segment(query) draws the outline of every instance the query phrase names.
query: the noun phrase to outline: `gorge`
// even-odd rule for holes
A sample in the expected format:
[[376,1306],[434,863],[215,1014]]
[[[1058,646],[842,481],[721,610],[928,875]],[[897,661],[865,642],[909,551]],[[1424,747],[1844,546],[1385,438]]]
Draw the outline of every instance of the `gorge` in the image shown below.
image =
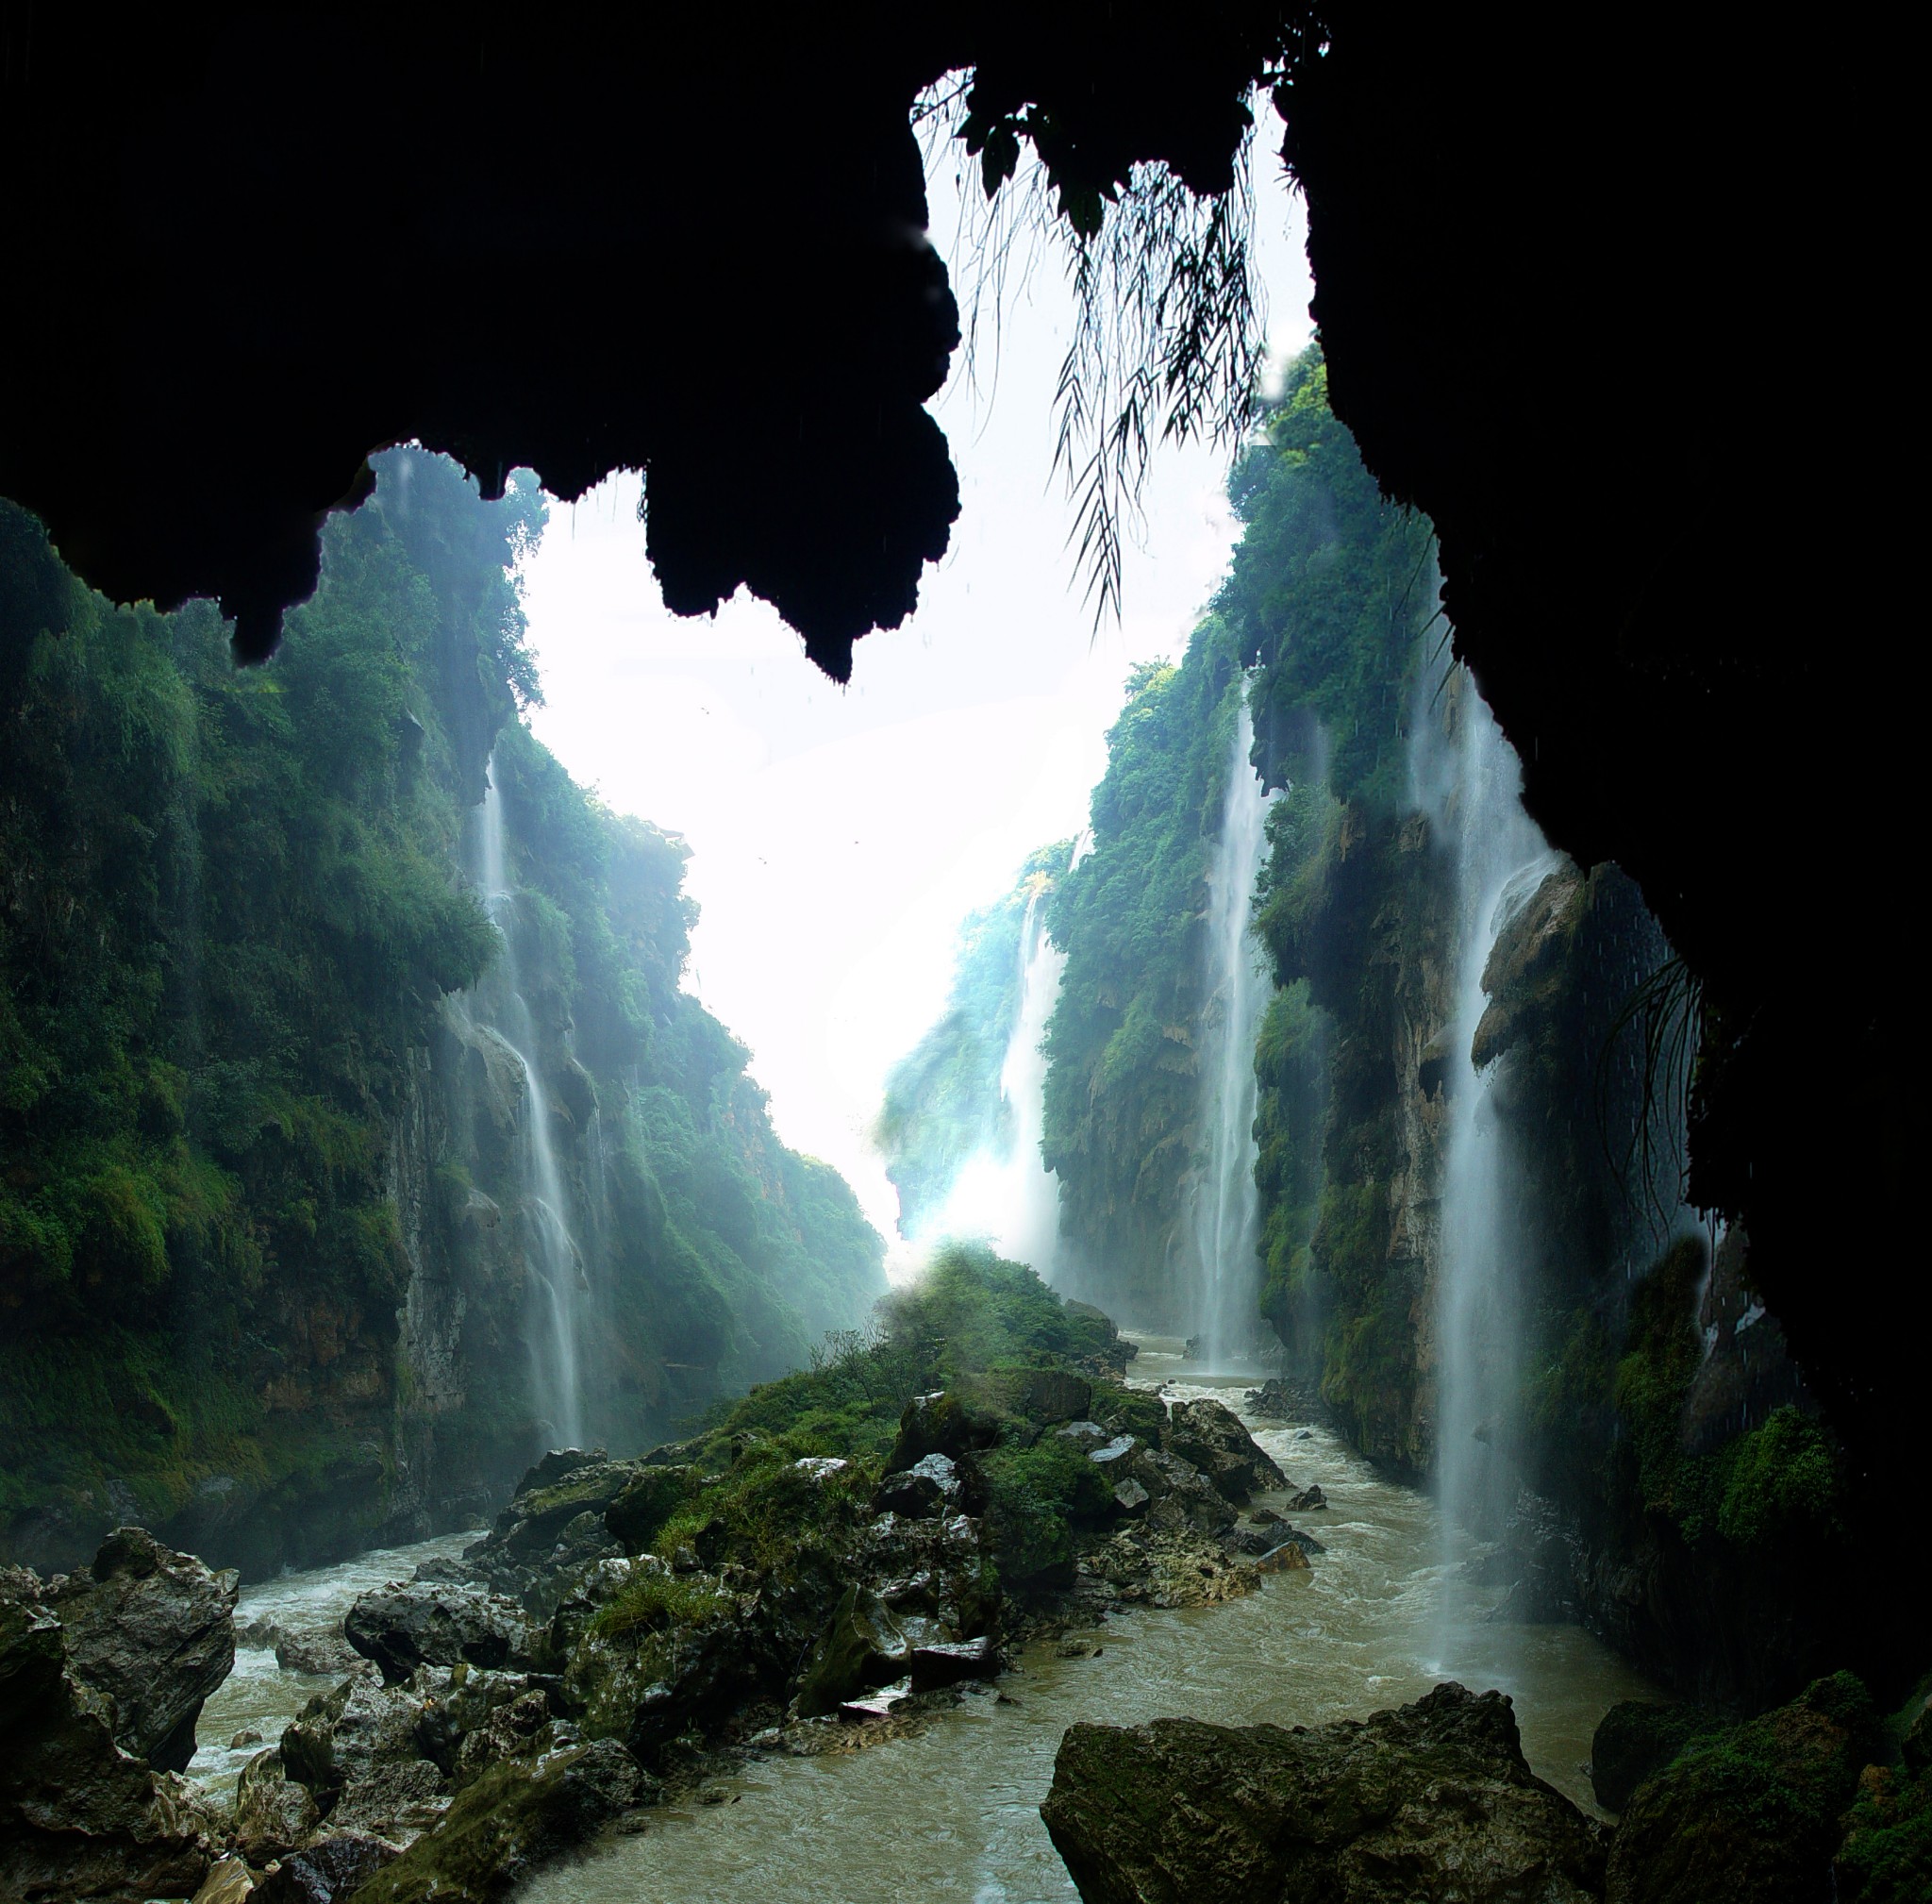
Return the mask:
[[[1742,82],[1776,61],[1693,25],[1662,50],[1551,26],[1548,86],[1514,83],[1501,17],[1391,31],[1357,12],[1236,12],[1188,33],[988,19],[774,37],[814,144],[793,205],[709,119],[746,55],[706,22],[682,67],[643,24],[526,48],[491,14],[365,58],[355,22],[255,33],[194,10],[88,63],[70,24],[1,35],[19,249],[41,290],[7,314],[21,395],[1,434],[0,612],[0,1884],[44,1904],[99,1898],[803,1896],[1445,1896],[1461,1881],[1574,1899],[1918,1896],[1932,1883],[1927,1651],[1905,1502],[1920,1309],[1894,1196],[1909,1138],[1902,945],[1792,894],[1795,864],[1886,891],[1904,695],[1865,694],[1856,788],[1788,771],[1792,707],[1824,699],[1821,630],[1877,626],[1863,550],[1897,526],[1873,417],[1890,316],[1859,327],[1876,194],[1844,190],[1874,140],[1849,39],[1820,56],[1809,132],[1829,148],[1796,189],[1848,298],[1826,318],[1847,479],[1817,475],[1790,418],[1799,371],[1769,346]],[[1147,326],[1141,360],[1067,354],[1095,457],[1076,522],[1102,605],[1120,590],[1107,442],[1227,429],[1235,547],[1192,630],[1130,667],[1091,798],[963,928],[941,1015],[885,1078],[874,1135],[897,1211],[803,1150],[694,969],[689,843],[608,804],[545,732],[521,586],[548,510],[618,463],[641,464],[656,586],[681,614],[757,593],[842,682],[858,638],[907,620],[963,494],[926,401],[959,338],[907,121],[908,98],[1001,217],[1026,190],[1086,300]],[[1307,197],[1323,338],[1251,390],[1239,219],[1258,85]],[[286,223],[325,151],[390,152],[408,122],[425,152],[362,180],[385,204],[322,270]],[[475,313],[524,286],[551,349],[478,322],[366,321],[369,284]],[[591,181],[567,205],[467,159],[508,125]],[[759,922],[774,973],[824,926],[809,906]],[[919,771],[971,802],[995,772],[933,746]],[[1769,538],[1790,571],[1747,610],[1740,572]],[[200,296],[205,259],[248,259],[244,297]],[[792,372],[751,376],[793,299]],[[130,258],[152,332],[128,331]]]

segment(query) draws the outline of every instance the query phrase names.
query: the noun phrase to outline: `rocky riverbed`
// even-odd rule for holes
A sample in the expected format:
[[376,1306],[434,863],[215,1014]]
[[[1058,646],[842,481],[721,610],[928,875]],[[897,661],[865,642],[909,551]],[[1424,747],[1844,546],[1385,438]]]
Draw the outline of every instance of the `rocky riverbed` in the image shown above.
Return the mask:
[[[774,1898],[1126,1898],[1173,1895],[1429,1896],[1487,1872],[1470,1896],[1516,1896],[1537,1870],[1549,1899],[1790,1896],[1838,1860],[1842,1896],[1879,1897],[1923,1808],[1924,1720],[1898,1748],[1854,1682],[1834,1683],[1743,1729],[1684,1720],[1575,1628],[1487,1628],[1455,1666],[1518,1697],[1437,1686],[1434,1611],[1447,1557],[1430,1508],[1263,1393],[1242,1425],[1241,1394],[1170,1366],[1164,1381],[1041,1370],[915,1395],[879,1461],[772,1449],[743,1428],[620,1462],[593,1451],[545,1457],[491,1529],[238,1596],[235,1582],[126,1529],[82,1574],[48,1581],[14,1573],[0,1591],[0,1702],[12,1749],[0,1781],[0,1889],[42,1904],[122,1896],[260,1904],[508,1897],[546,1904]],[[1080,1509],[1070,1545],[1011,1524],[1016,1486],[1062,1478],[1036,1515]],[[1613,1833],[1589,1800],[1591,1730],[1619,1698],[1601,1737],[1598,1790],[1628,1811]]]

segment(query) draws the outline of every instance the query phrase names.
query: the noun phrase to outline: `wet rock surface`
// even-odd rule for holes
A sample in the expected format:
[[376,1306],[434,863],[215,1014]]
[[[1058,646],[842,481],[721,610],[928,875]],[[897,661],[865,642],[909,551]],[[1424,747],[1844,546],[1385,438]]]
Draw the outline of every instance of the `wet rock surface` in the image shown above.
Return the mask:
[[192,1787],[124,1749],[114,1739],[114,1705],[71,1671],[61,1622],[38,1597],[39,1580],[14,1575],[0,1600],[0,1896],[32,1898],[42,1904],[100,1896],[190,1896],[201,1885],[216,1850],[215,1828]]
[[419,1581],[391,1586],[361,1595],[345,1618],[343,1630],[350,1646],[378,1666],[387,1683],[407,1679],[419,1666],[467,1664],[491,1670],[527,1662],[525,1624],[516,1604],[483,1588],[450,1582]]
[[1066,1733],[1041,1815],[1087,1904],[1132,1904],[1187,1898],[1190,1904],[1421,1904],[1421,1899],[1460,1904],[1585,1904],[1600,1896],[1606,1859],[1602,1829],[1526,1767],[1508,1699],[1445,1683],[1412,1706],[1310,1729],[1261,1726],[1238,1729],[1176,1719],[1131,1729],[1076,1725]]
[[1677,1757],[1635,1790],[1623,1812],[1609,1854],[1605,1904],[1795,1904],[1832,1896],[1831,1868],[1862,1769],[1881,1749],[1868,1695],[1848,1674],[1811,1685],[1797,1700],[1751,1721],[1689,1743]]
[[54,1578],[42,1593],[41,1602],[62,1627],[68,1672],[102,1699],[117,1745],[158,1770],[184,1771],[194,1751],[194,1727],[205,1700],[223,1683],[233,1664],[235,1646],[233,1621],[239,1580],[233,1572],[216,1574],[195,1558],[162,1546],[142,1528],[123,1528],[108,1537],[90,1568]]

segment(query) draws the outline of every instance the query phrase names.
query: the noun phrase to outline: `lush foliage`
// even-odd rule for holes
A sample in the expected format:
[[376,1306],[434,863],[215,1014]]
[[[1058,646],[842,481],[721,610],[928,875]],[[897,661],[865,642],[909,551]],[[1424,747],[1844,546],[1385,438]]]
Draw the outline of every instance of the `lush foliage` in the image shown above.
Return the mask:
[[[833,1550],[868,1500],[912,1398],[942,1389],[963,1398],[1001,1437],[981,1459],[997,1551],[1010,1578],[1024,1578],[1067,1558],[1071,1530],[1103,1517],[1109,1498],[1099,1471],[1073,1444],[1024,1431],[1024,1414],[1003,1372],[1065,1369],[1093,1378],[1096,1416],[1150,1433],[1146,1401],[1107,1380],[1123,1354],[1112,1324],[1098,1311],[1061,1299],[1030,1268],[1000,1259],[981,1244],[950,1244],[941,1249],[918,1280],[881,1299],[871,1327],[834,1333],[811,1367],[754,1388],[738,1402],[718,1402],[707,1431],[679,1448],[675,1493],[658,1502],[651,1545],[667,1559],[687,1542],[751,1565],[796,1564],[799,1544]],[[610,1627],[656,1618],[666,1588],[641,1584],[605,1617]],[[821,1479],[793,1465],[811,1456],[843,1458],[850,1470]]]
[[[0,647],[6,655],[0,779],[0,1299],[9,1313],[0,1386],[0,1504],[8,1512],[118,1478],[145,1513],[166,1513],[219,1470],[271,1483],[310,1460],[327,1436],[275,1417],[290,1322],[357,1365],[385,1359],[406,1269],[386,1181],[387,1121],[440,995],[477,978],[495,943],[478,906],[454,877],[461,777],[457,730],[502,724],[532,684],[508,565],[542,519],[534,487],[486,512],[450,467],[418,457],[412,520],[379,506],[330,522],[323,580],[272,666],[238,673],[213,610],[116,610],[72,579],[29,518],[0,505]],[[446,545],[466,537],[466,566]]]
[[[813,1336],[859,1313],[882,1286],[882,1245],[836,1172],[778,1145],[740,1044],[680,989],[691,919],[681,843],[586,796],[515,717],[537,692],[513,570],[542,520],[541,493],[525,479],[491,505],[446,460],[404,450],[380,458],[375,498],[327,525],[320,585],[270,664],[238,672],[213,608],[117,610],[74,581],[31,518],[0,504],[0,1527],[135,1512],[156,1521],[298,1505],[352,1485],[363,1523],[379,1521],[392,1489],[396,1425],[418,1408],[398,1313],[420,1263],[472,1289],[463,1336],[468,1398],[434,1397],[449,1441],[522,1461],[530,1434],[517,1280],[478,1281],[478,1253],[518,1187],[456,1128],[462,1092],[446,1000],[487,976],[502,943],[461,874],[463,836],[493,747],[518,898],[507,919],[602,1272],[599,1343],[634,1422],[801,1361]],[[429,1147],[430,1207],[402,1211],[408,1144]]]
[[961,1168],[978,1153],[1006,1156],[1013,1142],[1013,1116],[1001,1090],[1001,1071],[1019,1011],[1026,924],[1055,889],[1071,858],[1071,843],[1059,842],[1030,854],[1015,886],[995,904],[971,914],[961,927],[953,979],[943,1015],[890,1072],[875,1138],[899,1197],[901,1233],[910,1238],[941,1204]]
[[1181,665],[1144,665],[1130,679],[1125,708],[1108,734],[1108,765],[1091,801],[1092,846],[1053,897],[1048,927],[1067,958],[1048,1033],[1043,1153],[1061,1185],[1063,1233],[1099,1288],[1144,1316],[1159,1315],[1170,1230],[1179,1214],[1198,1116],[1200,1018],[1207,993],[1203,934],[1209,872],[1222,814],[1242,678],[1227,630],[1211,618],[1196,630]]

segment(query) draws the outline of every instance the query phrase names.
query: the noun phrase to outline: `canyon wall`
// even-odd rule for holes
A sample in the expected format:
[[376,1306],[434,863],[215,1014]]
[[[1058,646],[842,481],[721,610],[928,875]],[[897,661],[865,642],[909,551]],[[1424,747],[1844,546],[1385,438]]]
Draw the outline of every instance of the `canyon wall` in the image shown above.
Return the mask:
[[[380,458],[375,496],[328,526],[322,583],[268,667],[239,673],[212,609],[117,610],[72,578],[29,516],[0,508],[0,1559],[66,1567],[121,1521],[254,1573],[459,1523],[559,1432],[556,1367],[536,1353],[557,1301],[566,1302],[581,1432],[628,1442],[665,1432],[713,1396],[797,1364],[823,1330],[857,1320],[882,1288],[882,1245],[837,1174],[778,1144],[742,1046],[680,988],[691,920],[681,841],[601,809],[531,736],[519,712],[537,692],[512,569],[542,514],[533,485],[487,504],[449,462],[407,450]],[[498,807],[508,894],[479,893],[474,838],[488,793]],[[513,963],[525,1016],[508,1037],[503,974]]]

